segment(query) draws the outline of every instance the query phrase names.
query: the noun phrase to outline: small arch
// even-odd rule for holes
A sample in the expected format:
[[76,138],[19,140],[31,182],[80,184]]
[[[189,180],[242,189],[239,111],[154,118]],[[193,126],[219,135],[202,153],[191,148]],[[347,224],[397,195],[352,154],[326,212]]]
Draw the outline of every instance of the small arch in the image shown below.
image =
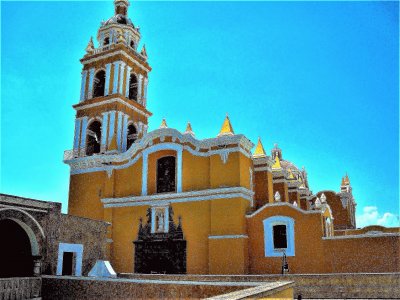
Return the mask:
[[157,160],[157,193],[176,192],[176,160],[175,156],[165,156]]
[[86,131],[87,134],[86,139],[86,156],[90,156],[94,154],[100,153],[101,145],[101,129],[102,123],[97,120],[93,120],[95,121],[91,122]]
[[110,40],[109,37],[105,37],[103,41],[103,46],[106,46],[110,44]]
[[104,96],[105,90],[105,71],[103,70],[101,70],[97,72],[94,78],[93,91],[93,97],[99,97]]
[[130,47],[134,49],[135,49],[135,44],[133,40],[131,40],[130,43]]
[[138,91],[138,81],[137,76],[133,73],[130,74],[129,87],[129,94],[128,98],[132,100],[137,101]]
[[133,143],[137,140],[138,136],[136,127],[132,123],[128,125],[127,132],[127,149],[129,149]]

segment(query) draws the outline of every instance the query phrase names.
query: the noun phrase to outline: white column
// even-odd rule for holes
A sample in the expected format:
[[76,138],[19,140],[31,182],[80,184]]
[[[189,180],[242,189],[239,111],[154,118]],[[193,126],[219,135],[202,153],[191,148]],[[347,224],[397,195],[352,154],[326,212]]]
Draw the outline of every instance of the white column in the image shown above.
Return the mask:
[[165,209],[164,220],[164,232],[168,232],[169,230],[169,208],[168,205]]
[[141,74],[139,74],[138,79],[138,94],[137,99],[138,97],[138,103],[142,104],[142,87],[143,75]]
[[125,97],[128,98],[129,96],[129,89],[130,75],[132,68],[129,66],[127,66],[126,84],[125,87]]
[[156,229],[155,231],[156,228],[155,227],[155,215],[156,209],[154,206],[151,210],[151,233],[155,233]]
[[109,128],[108,137],[108,143],[106,144],[110,145],[111,142],[114,135],[115,119],[115,111],[111,111],[110,114]]
[[100,38],[99,46],[101,47],[104,46],[104,33],[105,32],[101,33]]
[[106,71],[105,88],[105,96],[109,95],[110,76],[111,67],[111,63],[108,63],[106,66]]
[[182,191],[182,149],[181,149],[177,151],[177,193],[181,193]]
[[88,96],[87,98],[90,99],[92,98],[93,92],[93,87],[94,73],[95,69],[93,68],[92,67],[89,71],[90,75],[89,79]]
[[114,63],[114,71],[113,88],[113,94],[117,93],[118,91],[118,83],[119,69],[120,63],[121,62],[117,61],[115,62]]
[[74,156],[78,156],[79,152],[79,148],[80,136],[81,127],[82,119],[80,118],[76,118],[75,122],[75,126],[74,141],[73,150]]
[[103,118],[102,125],[102,129],[101,146],[101,152],[105,152],[107,147],[107,142],[108,124],[108,117],[109,113],[108,112],[104,112],[103,114],[102,112]]
[[128,115],[124,115],[123,122],[122,140],[122,151],[125,152],[127,147],[127,128],[128,120],[129,116]]
[[85,100],[86,84],[87,72],[86,70],[82,72],[81,86],[80,101],[81,102]]
[[148,162],[148,156],[146,152],[144,155],[143,153],[142,171],[142,196],[148,195],[147,194],[147,180]]
[[143,99],[143,106],[146,106],[147,100],[147,93],[148,79],[146,78],[144,78],[144,84]]
[[122,150],[121,143],[122,127],[123,123],[122,125],[123,118],[122,120],[123,114],[122,112],[118,112],[118,117],[117,134],[117,144],[118,150]]
[[84,117],[82,120],[81,130],[80,145],[80,152],[81,156],[85,155],[86,136],[86,131],[88,123],[88,117]]
[[120,68],[119,85],[118,93],[123,94],[123,87],[124,77],[125,63],[123,62],[121,62]]

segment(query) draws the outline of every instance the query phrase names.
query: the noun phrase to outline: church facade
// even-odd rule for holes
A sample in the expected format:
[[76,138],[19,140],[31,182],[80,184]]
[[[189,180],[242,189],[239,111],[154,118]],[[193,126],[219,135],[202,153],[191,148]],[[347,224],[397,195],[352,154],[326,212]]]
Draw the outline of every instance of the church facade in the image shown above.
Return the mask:
[[64,152],[64,162],[71,167],[68,214],[109,222],[108,239],[108,257],[117,272],[203,274],[274,274],[288,271],[292,273],[375,272],[400,272],[399,250],[400,246],[400,229],[377,226],[356,230],[355,215],[356,206],[348,174],[343,179],[337,191],[323,191],[313,194],[309,186],[306,172],[284,158],[282,150],[276,144],[268,155],[259,139],[255,146],[244,134],[236,134],[227,115],[217,136],[201,140],[197,139],[189,122],[184,133],[169,127],[164,119],[158,129],[148,133],[148,121],[152,114],[147,109],[148,74],[151,70],[145,46],[139,49],[140,31],[128,17],[129,1],[115,0],[115,15],[102,23],[97,35],[98,47],[91,39],[81,60],[83,66],[80,102],[73,107],[76,111],[73,149]]

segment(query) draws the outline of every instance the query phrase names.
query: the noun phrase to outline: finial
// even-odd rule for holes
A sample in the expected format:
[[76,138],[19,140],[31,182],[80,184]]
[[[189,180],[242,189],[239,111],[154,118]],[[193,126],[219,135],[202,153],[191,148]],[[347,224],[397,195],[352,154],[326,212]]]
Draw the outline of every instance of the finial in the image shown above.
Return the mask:
[[219,137],[225,135],[234,135],[234,131],[231,124],[228,114],[226,114],[226,117],[223,123],[220,131],[218,135],[217,136]]
[[274,198],[276,202],[280,202],[281,201],[281,197],[279,191],[276,191],[275,196],[274,194]]
[[115,0],[114,3],[115,11],[115,15],[121,14],[127,16],[127,11],[130,4],[128,0]]
[[296,201],[294,201],[293,204],[293,206],[298,207],[298,205]]
[[275,157],[275,162],[272,166],[272,169],[280,169],[282,168],[280,162],[279,157],[277,154]]
[[144,44],[143,46],[140,53],[142,57],[143,56],[146,60],[148,58],[146,48]]
[[266,153],[262,144],[260,137],[258,137],[258,141],[255,151],[253,155],[255,157],[266,157]]
[[94,52],[94,48],[93,37],[91,37],[89,42],[86,48],[87,49],[85,49],[88,54],[92,54]]
[[192,129],[190,121],[188,121],[185,132],[183,133],[186,134],[192,134],[190,135],[194,136],[194,133]]
[[315,203],[314,202],[315,208],[319,209],[321,207],[321,203],[320,198],[317,197]]
[[168,128],[165,118],[163,118],[161,123],[160,128]]
[[326,203],[326,199],[327,199],[324,193],[322,193],[320,197],[321,203]]

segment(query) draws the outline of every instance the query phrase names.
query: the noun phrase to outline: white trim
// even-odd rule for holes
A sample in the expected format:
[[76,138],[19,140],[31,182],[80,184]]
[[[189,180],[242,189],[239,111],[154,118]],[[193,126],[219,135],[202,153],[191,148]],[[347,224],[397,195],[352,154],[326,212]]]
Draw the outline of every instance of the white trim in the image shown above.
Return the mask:
[[104,95],[107,96],[109,95],[110,76],[111,72],[111,63],[107,63],[109,64],[106,64],[106,75],[105,86],[105,90]]
[[88,124],[88,116],[84,117],[82,121],[81,131],[80,144],[80,150],[84,152],[80,153],[82,156],[86,154],[85,152],[86,146],[86,132]]
[[121,61],[116,61],[113,63],[114,67],[114,71],[113,86],[112,93],[114,94],[118,93],[118,81],[120,70]]
[[123,121],[122,138],[122,151],[125,152],[127,147],[127,131],[129,124],[128,120],[129,116],[125,114],[124,113]]
[[75,264],[75,276],[81,276],[82,274],[82,264],[83,250],[83,246],[84,245],[80,244],[59,243],[58,254],[57,270],[56,275],[62,275],[63,257],[64,252],[72,252],[76,253]]
[[107,146],[108,125],[108,118],[109,112],[105,112],[101,114],[103,115],[102,125],[102,129],[101,144],[101,152],[103,152],[106,150]]
[[142,153],[143,157],[142,176],[142,196],[147,195],[148,168],[148,156],[153,153],[158,151],[167,150],[172,150],[176,151],[177,155],[176,164],[176,168],[177,172],[176,177],[177,182],[176,187],[177,193],[182,192],[182,152],[183,148],[182,145],[170,143],[165,143],[161,144],[154,145],[146,149]]
[[195,202],[200,201],[206,201],[220,199],[224,199],[241,198],[251,202],[254,193],[243,187],[233,187],[229,188],[209,189],[205,190],[176,193],[171,193],[159,194],[144,196],[134,196],[119,198],[106,198],[100,199],[104,206],[104,208],[115,207],[141,206],[148,205],[166,205],[170,203]]
[[98,102],[81,106],[74,109],[77,111],[93,107],[101,106],[105,104],[108,104],[116,102],[124,105],[138,113],[146,117],[150,117],[150,114],[146,113],[141,110],[130,104],[118,97],[114,98]]
[[121,111],[118,111],[117,128],[117,149],[120,151],[122,148],[122,139],[121,141],[122,136],[123,118],[122,120],[123,114]]
[[268,203],[263,206],[256,211],[249,215],[246,215],[246,218],[251,218],[253,217],[265,209],[270,207],[279,206],[287,206],[300,212],[304,214],[321,214],[324,212],[318,211],[307,211],[295,206],[292,204],[288,202],[277,202],[273,203]]
[[254,167],[254,171],[256,172],[265,171],[272,172],[272,169],[269,167]]
[[75,121],[74,141],[73,149],[76,151],[79,149],[80,135],[82,119],[81,118],[77,118]]
[[85,70],[83,71],[82,72],[81,85],[80,102],[84,101],[85,99],[86,87],[87,75],[87,71]]
[[328,237],[324,237],[321,239],[326,240],[334,240],[345,239],[364,238],[370,238],[389,237],[400,237],[400,233],[369,233],[371,234],[366,233],[365,234],[353,235],[332,236]]
[[139,74],[138,79],[138,90],[137,99],[139,103],[142,103],[142,87],[143,75],[141,74]]
[[89,81],[88,94],[87,99],[91,99],[93,95],[93,87],[94,73],[95,69],[93,68],[92,67],[89,71]]
[[[282,257],[284,251],[287,256],[295,256],[295,232],[294,225],[295,221],[292,217],[277,215],[279,216],[272,216],[263,220],[264,238],[264,253],[265,257]],[[282,225],[286,226],[286,239],[287,247],[284,249],[277,249],[274,247],[273,234],[273,228],[277,225]]]
[[[43,229],[37,220],[31,215],[22,209],[17,208],[13,207],[6,207],[4,208],[0,208],[0,211],[10,210],[14,210],[22,213],[28,216],[38,228],[43,239],[47,238],[46,237]],[[30,210],[32,210],[31,208]]]
[[109,123],[108,130],[108,140],[107,145],[109,146],[111,142],[114,135],[115,121],[115,119],[116,111],[110,111]]
[[131,72],[132,68],[128,65],[127,67],[127,71],[125,83],[125,97],[128,98],[129,98],[129,90],[130,80]]
[[[130,56],[124,51],[121,50],[119,51],[108,53],[104,55],[100,55],[97,57],[86,60],[84,59],[83,58],[82,63],[85,65],[95,61],[102,60],[109,57],[116,56],[119,54],[120,54],[129,59],[129,61],[133,63],[143,70],[147,72],[151,71],[150,70],[150,68],[147,68],[143,65],[139,63]],[[111,44],[111,39],[110,42]]]
[[125,68],[126,64],[123,62],[121,62],[120,69],[119,80],[119,84],[118,93],[123,94],[124,94],[123,91],[123,84],[124,80]]
[[207,237],[209,238],[207,239],[235,239],[248,238],[248,236],[246,235],[211,235]]

